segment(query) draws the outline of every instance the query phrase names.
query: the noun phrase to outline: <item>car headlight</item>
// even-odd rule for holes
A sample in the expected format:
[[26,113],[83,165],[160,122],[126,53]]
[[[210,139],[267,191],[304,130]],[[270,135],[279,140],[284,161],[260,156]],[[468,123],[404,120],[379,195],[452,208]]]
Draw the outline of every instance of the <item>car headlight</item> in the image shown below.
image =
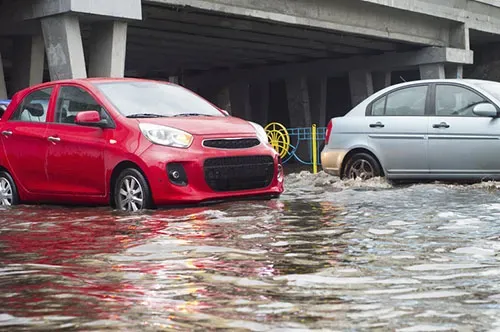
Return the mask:
[[258,124],[250,121],[249,122],[254,128],[256,132],[258,138],[261,142],[265,143],[269,143],[269,140],[266,132],[264,128]]
[[139,127],[144,136],[153,143],[166,146],[182,148],[188,148],[191,144],[193,140],[193,136],[188,133],[178,129],[160,125],[141,123]]

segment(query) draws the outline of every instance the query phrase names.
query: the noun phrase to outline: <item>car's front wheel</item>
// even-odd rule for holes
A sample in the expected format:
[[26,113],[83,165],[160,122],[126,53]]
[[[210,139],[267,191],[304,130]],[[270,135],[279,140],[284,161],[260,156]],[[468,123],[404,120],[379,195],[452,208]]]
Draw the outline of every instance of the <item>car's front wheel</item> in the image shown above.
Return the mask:
[[367,153],[362,152],[352,155],[347,161],[343,171],[342,178],[345,179],[356,179],[367,180],[372,178],[381,176],[382,172],[379,164],[375,158],[371,155]]
[[121,172],[121,173],[117,179],[114,190],[114,201],[117,209],[129,212],[138,212],[152,208],[152,197],[149,185],[143,174],[136,169],[132,168],[128,168]]
[[17,188],[13,179],[9,173],[4,171],[0,171],[0,206],[11,206],[19,204],[19,198]]

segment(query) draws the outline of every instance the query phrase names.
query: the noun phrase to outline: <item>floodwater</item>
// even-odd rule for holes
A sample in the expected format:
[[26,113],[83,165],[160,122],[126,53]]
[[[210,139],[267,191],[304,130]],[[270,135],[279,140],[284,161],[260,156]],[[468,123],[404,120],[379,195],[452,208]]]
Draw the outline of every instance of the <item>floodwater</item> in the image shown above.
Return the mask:
[[211,331],[216,330],[249,331],[370,330],[383,331],[500,331],[500,183],[486,183],[471,185],[425,184],[392,186],[382,180],[341,182],[324,174],[299,173],[287,176],[287,191],[279,200],[239,202],[193,208],[155,211],[138,216],[116,213],[107,208],[23,207],[0,211],[0,330],[163,331]]

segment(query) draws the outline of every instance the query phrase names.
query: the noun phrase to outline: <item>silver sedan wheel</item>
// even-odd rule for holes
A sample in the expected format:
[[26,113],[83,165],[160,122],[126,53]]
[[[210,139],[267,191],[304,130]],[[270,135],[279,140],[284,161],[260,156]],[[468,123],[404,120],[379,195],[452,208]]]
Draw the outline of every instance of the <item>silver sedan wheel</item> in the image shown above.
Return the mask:
[[358,178],[362,180],[366,180],[374,177],[375,172],[373,168],[373,167],[369,161],[362,159],[357,159],[352,165],[349,170],[348,174],[349,178],[354,179]]
[[119,208],[124,211],[132,212],[136,212],[142,210],[144,205],[144,192],[142,187],[138,179],[132,176],[127,176],[122,179],[119,188]]
[[13,201],[13,192],[12,187],[8,179],[2,177],[1,179],[0,177],[0,206],[11,206]]

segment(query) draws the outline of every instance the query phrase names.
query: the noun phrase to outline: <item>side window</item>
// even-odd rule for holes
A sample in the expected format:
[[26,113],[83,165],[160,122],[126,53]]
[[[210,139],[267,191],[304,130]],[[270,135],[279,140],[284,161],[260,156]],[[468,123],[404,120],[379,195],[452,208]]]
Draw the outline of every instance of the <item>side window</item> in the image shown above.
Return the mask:
[[385,108],[386,104],[387,96],[383,96],[385,97],[379,99],[372,104],[372,116],[383,116],[385,113]]
[[9,120],[10,121],[37,122],[45,122],[47,117],[49,102],[53,88],[47,88],[45,89],[37,90],[27,95],[18,107]]
[[386,104],[385,113],[386,116],[425,116],[425,110],[428,86],[418,86],[402,89],[394,92],[388,95]]
[[439,116],[473,117],[475,116],[472,111],[473,107],[479,103],[487,101],[484,98],[468,89],[462,87],[450,85],[436,85],[436,115]]
[[74,124],[77,114],[84,111],[98,111],[103,119],[110,119],[106,111],[89,93],[80,87],[72,86],[62,86],[57,99],[54,122],[59,123]]

